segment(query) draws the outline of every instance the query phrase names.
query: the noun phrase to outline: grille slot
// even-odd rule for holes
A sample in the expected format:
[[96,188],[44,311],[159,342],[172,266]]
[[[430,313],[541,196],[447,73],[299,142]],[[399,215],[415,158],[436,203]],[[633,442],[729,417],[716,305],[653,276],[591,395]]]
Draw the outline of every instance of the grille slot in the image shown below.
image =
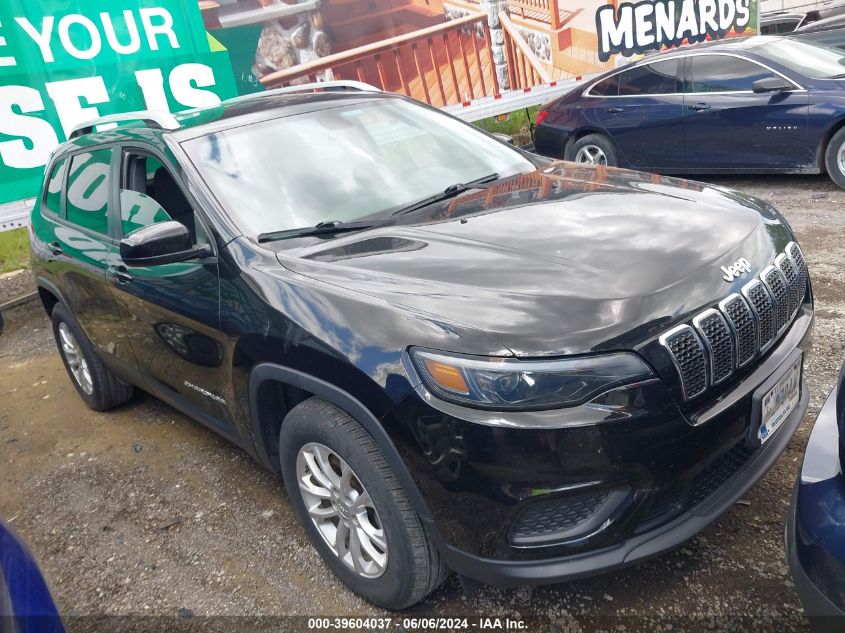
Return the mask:
[[775,266],[768,266],[761,272],[761,278],[772,297],[774,301],[774,305],[776,321],[776,333],[779,333],[786,325],[789,319],[790,313],[789,301],[790,301],[788,288],[786,280],[783,274]]
[[719,304],[721,310],[725,315],[734,335],[736,345],[737,367],[741,368],[748,364],[755,356],[757,351],[757,323],[750,308],[741,295],[734,293],[728,297]]
[[758,323],[759,347],[761,352],[766,351],[773,343],[777,330],[776,315],[771,296],[766,288],[760,281],[755,279],[742,288],[742,292],[752,309]]
[[733,339],[730,328],[721,313],[714,309],[709,309],[696,316],[693,320],[693,324],[700,334],[709,352],[711,384],[716,385],[727,379],[733,372],[736,362],[736,356]]
[[686,325],[680,325],[660,337],[660,343],[669,350],[673,362],[679,374],[684,398],[689,399],[701,394],[708,388],[708,363],[703,344],[693,329]]
[[781,272],[786,280],[789,291],[789,313],[790,317],[795,314],[801,302],[800,273],[797,267],[790,258],[784,254],[780,254],[775,260],[775,265]]
[[796,242],[790,242],[786,248],[786,254],[796,266],[799,272],[799,278],[800,282],[799,289],[799,305],[806,295],[808,280],[808,269],[802,251]]

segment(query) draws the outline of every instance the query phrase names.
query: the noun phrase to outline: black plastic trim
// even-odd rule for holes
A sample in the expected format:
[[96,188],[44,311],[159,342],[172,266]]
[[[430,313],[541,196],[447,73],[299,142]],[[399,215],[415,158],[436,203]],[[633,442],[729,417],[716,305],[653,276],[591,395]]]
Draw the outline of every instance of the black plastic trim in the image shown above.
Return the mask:
[[437,541],[442,541],[434,526],[432,515],[417,486],[392,441],[378,419],[358,400],[345,391],[321,379],[291,368],[271,363],[260,363],[252,369],[249,379],[249,398],[255,446],[255,451],[262,462],[274,471],[279,471],[279,465],[274,465],[267,446],[264,445],[261,419],[257,414],[259,410],[258,401],[259,388],[265,381],[276,381],[305,390],[339,407],[351,416],[366,429],[378,444],[394,473],[399,480],[420,518],[427,523]]

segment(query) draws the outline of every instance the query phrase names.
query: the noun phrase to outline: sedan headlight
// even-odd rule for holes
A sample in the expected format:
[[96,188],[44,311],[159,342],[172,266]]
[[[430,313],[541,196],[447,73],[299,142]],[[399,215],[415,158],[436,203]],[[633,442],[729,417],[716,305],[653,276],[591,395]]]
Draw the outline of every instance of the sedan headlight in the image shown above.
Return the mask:
[[414,348],[409,351],[414,365],[428,389],[442,399],[471,407],[490,409],[547,409],[576,406],[592,399],[596,396],[618,386],[655,377],[650,368],[638,355],[631,353],[616,353],[542,361],[526,361],[514,359],[470,357],[454,355]]

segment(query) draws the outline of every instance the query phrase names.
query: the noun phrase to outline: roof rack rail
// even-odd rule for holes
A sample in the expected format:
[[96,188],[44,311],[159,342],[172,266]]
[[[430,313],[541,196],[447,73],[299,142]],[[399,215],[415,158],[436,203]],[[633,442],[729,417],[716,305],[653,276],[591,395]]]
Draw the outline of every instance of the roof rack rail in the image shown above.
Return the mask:
[[83,134],[87,134],[93,132],[95,127],[101,125],[111,123],[118,123],[132,121],[142,121],[150,127],[167,130],[172,130],[180,127],[179,123],[171,113],[163,111],[144,110],[142,111],[134,111],[109,115],[90,120],[75,126],[69,135],[68,140],[73,139]]
[[365,92],[382,92],[382,90],[373,85],[358,81],[352,80],[331,80],[333,81],[314,82],[305,84],[288,86],[266,90],[262,92],[257,92],[235,97],[227,100],[229,102],[236,102],[262,96],[268,96],[320,90],[332,91],[355,90]]

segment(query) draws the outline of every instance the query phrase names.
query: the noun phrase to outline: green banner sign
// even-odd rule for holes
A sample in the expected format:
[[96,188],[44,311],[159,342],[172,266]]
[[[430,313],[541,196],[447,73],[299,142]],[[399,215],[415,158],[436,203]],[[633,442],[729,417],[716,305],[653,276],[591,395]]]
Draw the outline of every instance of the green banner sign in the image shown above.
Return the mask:
[[186,108],[211,105],[238,93],[227,49],[206,32],[197,4],[189,0],[39,0],[4,0],[0,5],[0,192],[0,203],[36,195],[49,154],[67,135],[75,125],[102,115],[141,109],[178,111]]

